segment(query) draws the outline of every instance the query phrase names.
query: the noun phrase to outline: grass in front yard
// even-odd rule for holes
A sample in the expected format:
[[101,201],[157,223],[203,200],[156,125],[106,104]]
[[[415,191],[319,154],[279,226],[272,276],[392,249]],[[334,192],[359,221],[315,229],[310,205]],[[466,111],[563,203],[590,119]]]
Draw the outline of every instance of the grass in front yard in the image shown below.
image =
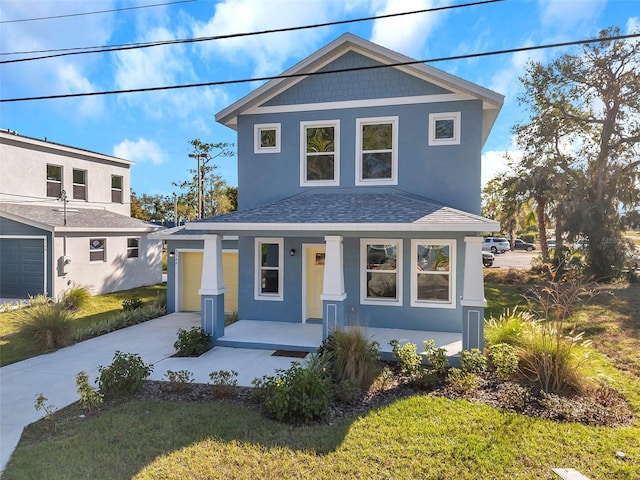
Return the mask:
[[[113,408],[93,417],[78,418],[79,410],[65,423],[40,422],[28,428],[5,473],[6,478],[17,479],[47,478],[158,479],[187,479],[212,478],[229,479],[280,478],[324,479],[347,478],[511,478],[518,479],[551,478],[551,467],[573,467],[591,478],[623,479],[636,478],[640,475],[640,429],[636,427],[614,429],[546,421],[500,411],[484,405],[425,396],[418,396],[398,401],[358,418],[341,420],[335,424],[297,427],[266,419],[257,411],[218,401],[203,403],[177,403],[166,401],[135,401]],[[616,451],[624,451],[626,459],[617,458]]]
[[[124,299],[139,298],[146,304],[153,303],[158,295],[163,295],[166,291],[166,284],[154,285],[101,295],[92,296],[84,307],[80,308],[76,313],[73,320],[74,329],[76,329],[95,324],[122,310],[122,303]],[[34,356],[25,345],[17,341],[15,335],[17,327],[15,320],[16,311],[0,313],[0,367]]]

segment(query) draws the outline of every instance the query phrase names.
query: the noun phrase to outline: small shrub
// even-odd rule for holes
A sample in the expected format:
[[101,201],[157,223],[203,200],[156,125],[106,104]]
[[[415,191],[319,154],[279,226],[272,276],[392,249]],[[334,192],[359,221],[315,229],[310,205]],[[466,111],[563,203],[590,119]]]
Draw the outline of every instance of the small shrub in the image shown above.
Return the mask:
[[93,386],[89,384],[89,377],[83,370],[76,375],[76,383],[80,397],[80,403],[83,409],[88,412],[92,412],[97,410],[103,402],[103,395],[98,391]]
[[231,397],[233,394],[233,390],[237,385],[237,380],[238,372],[234,370],[228,371],[220,370],[209,373],[209,377],[211,382],[213,393],[215,397]]
[[422,357],[417,352],[417,346],[413,343],[408,342],[402,345],[395,339],[388,342],[392,348],[392,354],[398,361],[399,372],[403,375],[412,377],[422,369]]
[[324,359],[325,365],[330,371],[336,384],[348,380],[362,388],[368,388],[377,376],[380,370],[380,345],[376,342],[370,342],[361,328],[351,328],[347,330],[337,330],[325,340],[318,351],[318,355]]
[[42,294],[39,294],[35,296],[29,296],[28,304],[31,308],[35,308],[43,306],[52,305],[55,303],[52,299]]
[[466,350],[460,351],[460,356],[461,368],[466,372],[474,373],[478,374],[483,372],[486,368],[486,357],[479,349],[475,348],[470,351]]
[[394,372],[388,367],[384,367],[380,372],[372,384],[369,389],[370,392],[383,392],[390,388],[395,382]]
[[435,348],[435,340],[428,340],[424,342],[424,354],[427,360],[437,374],[444,378],[446,376],[449,363],[445,347]]
[[339,383],[334,385],[333,392],[334,398],[339,402],[343,404],[351,404],[355,401],[360,390],[357,384],[350,380],[346,379]]
[[532,396],[529,389],[513,382],[504,382],[499,385],[497,396],[503,408],[509,409],[518,412],[522,412],[531,401]]
[[520,310],[516,307],[511,311],[507,310],[497,319],[493,317],[489,318],[485,323],[485,340],[489,346],[500,343],[507,343],[513,345],[518,345],[528,325],[534,321],[534,317],[530,313]]
[[517,372],[519,360],[514,346],[504,343],[498,343],[489,347],[488,354],[490,362],[495,369],[498,376],[503,379],[509,378]]
[[74,284],[74,286],[63,293],[59,301],[66,309],[72,311],[76,311],[87,305],[91,297],[91,293],[88,287]]
[[211,345],[211,336],[200,327],[193,327],[188,331],[180,328],[177,334],[178,338],[173,347],[177,350],[176,356],[183,357],[193,357],[201,355],[210,349]]
[[54,350],[68,345],[73,342],[73,314],[58,304],[48,305],[19,310],[16,315],[18,330],[16,336],[17,339],[22,342],[32,351],[38,353],[42,353]]
[[123,310],[127,311],[130,310],[135,310],[143,306],[143,303],[141,299],[137,298],[127,298],[122,301],[122,306]]
[[423,369],[412,378],[412,384],[417,388],[424,390],[431,390],[436,386],[443,380],[443,376],[431,369]]
[[294,423],[305,423],[321,417],[325,414],[330,404],[332,383],[326,371],[317,368],[318,363],[306,368],[298,362],[293,362],[288,370],[277,370],[275,376],[267,376],[253,380],[255,398],[260,402],[265,413],[274,418]]
[[53,413],[57,410],[53,404],[47,404],[48,398],[41,393],[36,396],[36,400],[34,406],[36,411],[44,410],[44,418],[47,420],[52,420]]
[[97,382],[101,393],[106,396],[107,395],[136,391],[140,388],[143,382],[153,372],[153,366],[145,364],[139,354],[127,354],[120,351],[116,351],[111,365],[107,367],[99,366],[99,376]]
[[195,380],[194,379],[193,374],[189,371],[185,370],[181,370],[177,371],[167,370],[165,374],[165,378],[167,378],[170,387],[172,391],[180,392],[186,390],[187,385]]
[[447,382],[450,388],[456,393],[460,395],[464,395],[469,393],[478,389],[479,383],[479,377],[477,373],[457,368],[452,368],[448,371]]

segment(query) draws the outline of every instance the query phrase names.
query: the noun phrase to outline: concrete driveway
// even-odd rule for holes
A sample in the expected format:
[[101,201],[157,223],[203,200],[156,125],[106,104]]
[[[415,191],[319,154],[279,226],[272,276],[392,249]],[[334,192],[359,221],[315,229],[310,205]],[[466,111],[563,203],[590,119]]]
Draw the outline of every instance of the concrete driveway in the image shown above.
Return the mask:
[[4,469],[20,438],[24,427],[42,417],[43,413],[35,410],[34,406],[37,395],[41,392],[57,410],[79,400],[74,376],[81,371],[85,371],[92,382],[97,376],[99,366],[109,366],[116,350],[141,355],[145,362],[155,365],[150,380],[162,380],[167,370],[189,370],[197,383],[209,383],[209,372],[221,370],[234,370],[238,372],[238,385],[250,386],[253,379],[274,373],[276,369],[285,369],[289,367],[293,358],[270,356],[274,351],[216,347],[197,358],[170,358],[175,352],[173,345],[177,338],[177,331],[181,328],[188,329],[199,324],[199,314],[187,313],[174,313],[64,348],[52,353],[39,356],[0,368],[0,473]]

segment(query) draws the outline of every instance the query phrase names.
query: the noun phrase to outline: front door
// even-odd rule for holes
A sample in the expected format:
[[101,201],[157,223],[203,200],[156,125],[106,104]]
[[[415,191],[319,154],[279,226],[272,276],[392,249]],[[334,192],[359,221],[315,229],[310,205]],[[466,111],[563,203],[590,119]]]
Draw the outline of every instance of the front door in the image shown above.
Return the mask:
[[322,310],[323,306],[321,298],[323,287],[324,268],[325,258],[325,246],[309,245],[304,249],[306,253],[305,258],[305,286],[306,290],[304,319],[322,319]]

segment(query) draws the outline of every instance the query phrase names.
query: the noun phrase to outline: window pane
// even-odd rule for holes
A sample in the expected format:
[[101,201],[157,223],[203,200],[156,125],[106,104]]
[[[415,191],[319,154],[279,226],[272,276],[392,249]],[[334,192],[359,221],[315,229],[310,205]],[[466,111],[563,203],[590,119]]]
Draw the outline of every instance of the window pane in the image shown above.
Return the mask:
[[369,153],[371,154],[364,153],[362,156],[362,175],[363,179],[388,179],[392,177],[392,152],[387,153]]
[[450,276],[447,274],[418,274],[417,295],[417,299],[421,301],[437,301],[448,302],[450,301],[449,294],[450,289],[449,288]]
[[449,271],[449,264],[450,254],[448,245],[417,245],[417,261],[418,263],[417,268],[421,271]]
[[135,238],[128,238],[127,241],[127,247],[130,248],[137,248],[139,244],[139,239]]
[[275,268],[279,267],[279,248],[278,244],[270,244],[263,243],[261,246],[261,267],[271,267]]
[[62,184],[59,182],[47,182],[47,196],[50,197],[59,197],[61,196],[62,188]]
[[278,294],[279,276],[279,270],[266,270],[262,269],[261,272],[261,293],[271,293]]
[[363,125],[362,138],[362,151],[375,150],[388,150],[392,149],[393,142],[392,141],[392,124],[375,124],[371,125]]
[[118,190],[112,190],[111,199],[113,204],[114,203],[122,203],[122,191]]
[[368,269],[396,270],[396,266],[397,250],[396,245],[367,245],[367,257]]
[[265,148],[270,148],[276,147],[276,129],[260,129],[260,147]]
[[120,176],[112,176],[112,189],[122,189],[122,177]]
[[47,165],[47,180],[61,182],[62,180],[62,166]]
[[435,139],[454,139],[454,119],[444,119],[442,120],[435,120]]
[[395,272],[386,272],[380,271],[378,272],[371,272],[367,273],[367,297],[372,298],[397,298],[397,276]]
[[75,170],[74,168],[73,173],[73,183],[85,185],[86,183],[86,171],[82,170]]
[[306,129],[307,153],[324,152],[334,152],[334,127],[310,127]]
[[307,157],[307,181],[320,180],[334,180],[334,155],[313,155]]
[[105,249],[104,251],[105,239],[90,239],[90,261],[104,261],[105,257]]

